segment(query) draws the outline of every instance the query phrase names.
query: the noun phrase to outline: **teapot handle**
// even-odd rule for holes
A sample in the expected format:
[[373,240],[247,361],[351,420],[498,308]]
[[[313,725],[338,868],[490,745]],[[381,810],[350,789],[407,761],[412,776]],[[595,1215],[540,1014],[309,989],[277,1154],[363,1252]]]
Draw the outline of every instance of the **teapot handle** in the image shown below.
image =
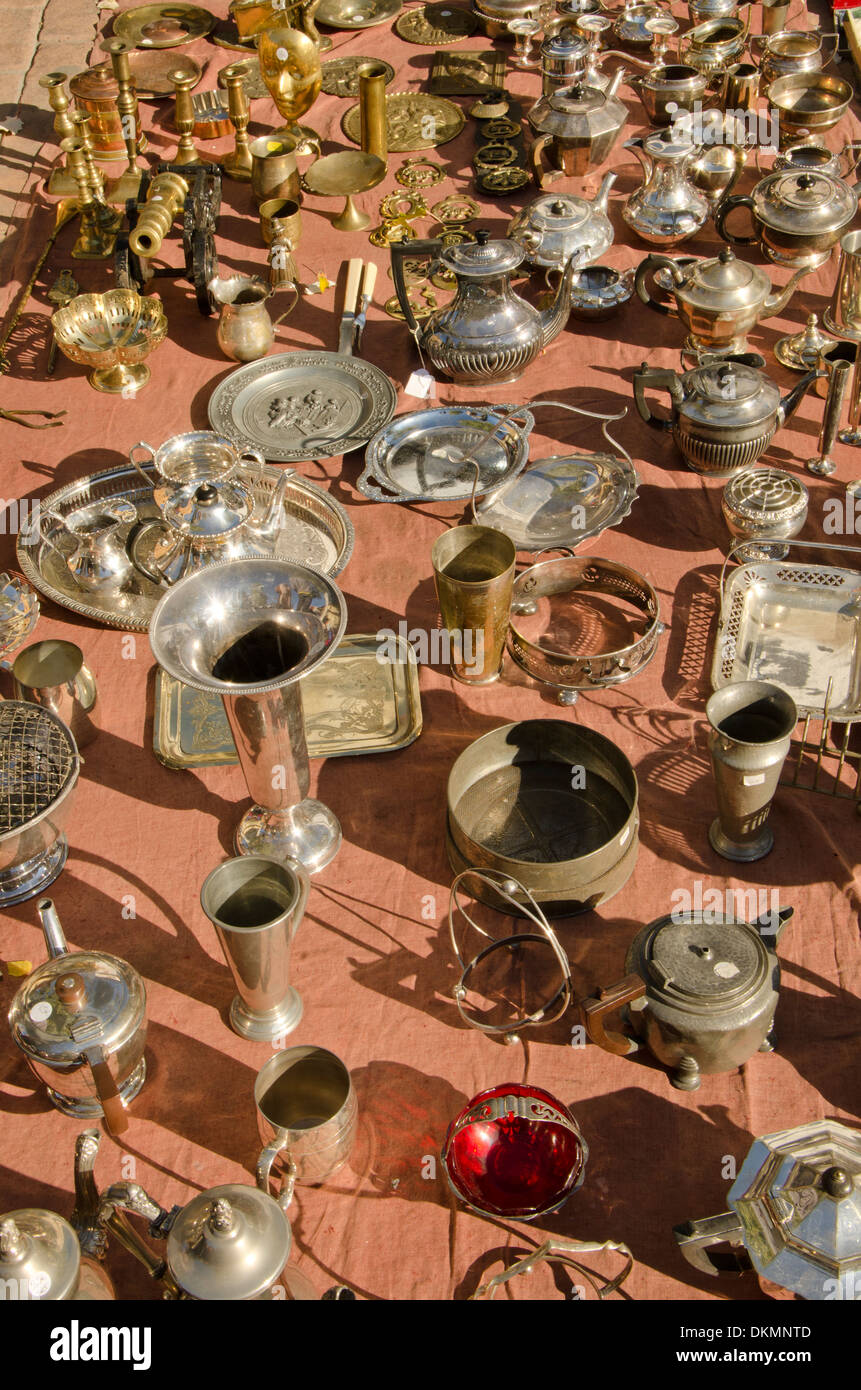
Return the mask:
[[170,586],[173,582],[167,576],[147,567],[143,561],[137,558],[137,547],[142,536],[154,527],[164,528],[163,522],[157,518],[139,521],[133,525],[129,533],[126,544],[126,551],[135,569],[160,589]]
[[738,207],[747,207],[750,211],[753,225],[754,202],[750,195],[733,195],[723,199],[720,203],[714,217],[715,225],[719,237],[732,245],[756,245],[759,239],[756,235],[745,237],[734,235],[727,232],[725,224],[730,213]]
[[561,171],[549,171],[545,173],[543,158],[544,151],[554,137],[550,134],[545,133],[537,138],[531,143],[529,151],[529,158],[535,183],[541,190],[548,183],[561,177]]
[[630,975],[613,985],[598,990],[597,994],[579,1001],[579,1007],[588,1037],[606,1051],[620,1056],[629,1055],[639,1049],[639,1043],[633,1037],[614,1031],[605,1031],[604,1018],[625,1004],[643,997],[646,992],[645,982],[637,975]]
[[635,281],[636,293],[643,304],[661,314],[678,317],[678,308],[670,302],[657,300],[650,293],[646,283],[648,276],[659,269],[668,269],[675,283],[681,283],[676,278],[677,264],[670,258],[653,252],[643,260],[637,269]]
[[295,1188],[297,1169],[287,1147],[286,1135],[280,1138],[276,1137],[262,1149],[256,1167],[256,1182],[259,1189],[270,1195],[271,1168],[276,1158],[283,1154],[285,1158],[285,1174],[280,1193],[276,1199],[281,1210],[286,1214],[292,1200]]
[[435,257],[443,248],[442,240],[435,239],[426,239],[392,244],[390,248],[392,263],[392,274],[398,301],[408,326],[414,337],[418,338],[420,330],[410,304],[403,269],[404,257]]
[[683,398],[683,394],[676,371],[669,369],[651,368],[644,362],[639,372],[635,372],[633,382],[636,408],[644,422],[654,429],[665,431],[671,431],[673,423],[672,418],[664,419],[653,415],[645,399],[646,386],[658,389],[667,389],[675,406],[680,404]]
[[[751,1262],[743,1245],[743,1226],[738,1216],[733,1212],[727,1212],[704,1219],[689,1221],[673,1227],[673,1233],[685,1258],[694,1268],[710,1276],[725,1275],[740,1275],[749,1271],[752,1267]],[[712,1255],[707,1253],[709,1247],[726,1242],[743,1247],[737,1252]]]
[[149,456],[147,462],[153,468],[155,464],[155,455],[156,451],[149,444],[144,441],[140,441],[131,446],[128,453],[129,460],[147,484],[148,486],[152,486],[153,479],[144,470],[143,465],[143,461],[139,461],[135,456],[135,450],[145,450]]
[[104,1113],[105,1124],[112,1137],[118,1137],[128,1129],[129,1121],[126,1110],[108,1063],[103,1047],[97,1046],[85,1049],[83,1054],[91,1070],[98,1097]]

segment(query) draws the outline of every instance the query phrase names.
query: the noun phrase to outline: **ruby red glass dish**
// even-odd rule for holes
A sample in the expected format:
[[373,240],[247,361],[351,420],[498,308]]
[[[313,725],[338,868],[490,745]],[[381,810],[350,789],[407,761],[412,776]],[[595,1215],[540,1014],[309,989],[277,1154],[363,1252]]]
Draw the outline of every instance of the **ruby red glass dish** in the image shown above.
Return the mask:
[[458,1197],[481,1213],[511,1218],[531,1219],[557,1209],[583,1181],[588,1149],[572,1115],[562,1103],[541,1088],[511,1083],[488,1089],[475,1096],[449,1126],[442,1155],[448,1178]]

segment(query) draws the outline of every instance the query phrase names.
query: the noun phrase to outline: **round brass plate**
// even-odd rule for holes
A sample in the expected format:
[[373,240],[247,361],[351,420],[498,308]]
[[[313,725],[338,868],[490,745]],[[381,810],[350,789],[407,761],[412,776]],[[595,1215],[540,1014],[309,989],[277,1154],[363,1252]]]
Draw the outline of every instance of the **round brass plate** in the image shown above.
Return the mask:
[[315,161],[305,172],[302,180],[308,192],[312,194],[327,197],[354,195],[367,190],[379,183],[385,175],[385,163],[377,156],[357,151],[338,151]]
[[[387,141],[389,152],[394,153],[434,148],[449,142],[459,135],[465,124],[465,118],[459,107],[446,99],[423,93],[407,92],[386,94]],[[361,142],[360,107],[356,104],[348,109],[341,121],[342,131],[357,146]]]
[[368,28],[388,22],[398,15],[402,7],[401,0],[323,0],[314,14],[315,21],[336,29],[357,29]]
[[324,63],[322,69],[322,91],[326,94],[346,98],[356,98],[359,94],[359,77],[361,69],[368,64],[376,64],[386,69],[386,85],[390,84],[395,74],[391,65],[379,59],[361,56],[334,58]]
[[113,34],[140,48],[159,49],[181,46],[209,34],[216,22],[215,17],[208,11],[197,6],[182,4],[152,4],[127,10],[116,16],[113,25]]
[[474,33],[478,20],[471,11],[443,3],[425,5],[401,15],[394,27],[399,37],[408,42],[420,45],[433,46],[458,42],[469,37]]
[[[175,87],[169,79],[168,73],[180,71],[185,75],[194,78],[195,84],[200,81],[202,71],[200,65],[188,56],[148,50],[133,50],[128,53],[130,69],[138,98],[142,100],[158,100],[175,96]],[[97,65],[106,72],[110,70],[110,62]]]

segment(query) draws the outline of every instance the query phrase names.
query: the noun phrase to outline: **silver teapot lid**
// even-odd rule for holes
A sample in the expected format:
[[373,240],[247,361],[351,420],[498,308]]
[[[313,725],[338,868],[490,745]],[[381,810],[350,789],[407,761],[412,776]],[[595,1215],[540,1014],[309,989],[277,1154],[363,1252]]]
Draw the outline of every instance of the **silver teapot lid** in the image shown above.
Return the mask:
[[541,48],[541,54],[546,58],[560,58],[573,59],[583,57],[587,54],[589,46],[587,40],[575,32],[572,28],[564,26],[557,33],[546,36]]
[[694,369],[685,375],[686,396],[683,407],[686,417],[711,426],[745,427],[754,425],[770,417],[780,403],[780,393],[776,385],[756,368],[737,362],[716,360]]
[[699,261],[689,267],[683,288],[687,296],[692,288],[703,289],[713,301],[729,298],[732,306],[740,306],[757,301],[770,286],[770,280],[761,269],[737,258],[732,249],[726,248],[715,258]]
[[854,216],[857,206],[856,195],[840,177],[825,172],[795,171],[790,169],[773,172],[757,183],[752,195],[757,216],[768,226],[781,231],[808,236],[838,228]]
[[769,954],[754,928],[718,913],[685,913],[664,917],[649,925],[632,944],[628,965],[647,979],[650,992],[665,998],[693,1002],[703,1009],[729,1007],[759,989],[769,969]]
[[456,275],[476,279],[511,272],[520,266],[524,258],[524,251],[517,243],[507,239],[492,239],[488,229],[478,229],[475,242],[457,245],[444,249],[440,254],[440,258]]
[[861,1133],[833,1121],[819,1120],[755,1140],[729,1193],[729,1204],[743,1222],[745,1246],[758,1273],[807,1299],[858,1299],[857,1285],[861,1264]]
[[192,1200],[178,1215],[169,1232],[167,1243],[167,1260],[171,1273],[185,1293],[198,1300],[246,1300],[255,1298],[267,1290],[279,1275],[290,1254],[292,1234],[286,1217],[276,1201],[267,1193],[245,1184],[226,1184],[205,1191]]
[[142,1025],[145,1014],[145,991],[142,979],[129,964],[111,955],[94,952],[69,952],[38,967],[22,985],[14,997],[9,1016],[10,1029],[15,1040],[25,1053],[50,1066],[61,1067],[76,1064],[85,1049],[100,1045],[111,1055]]
[[594,205],[575,195],[550,194],[537,197],[529,207],[527,224],[533,227],[543,235],[549,233],[569,233],[583,226],[595,213]]
[[214,539],[228,535],[246,523],[253,510],[253,502],[245,485],[229,480],[222,480],[216,484],[210,481],[193,483],[172,491],[161,504],[162,515],[168,524],[183,534],[204,539]]
[[80,1269],[80,1247],[73,1228],[64,1218],[48,1210],[40,1209],[20,1209],[0,1216],[0,1278],[5,1289],[10,1287],[6,1281],[16,1281],[18,1299],[65,1300],[71,1298],[77,1286]]

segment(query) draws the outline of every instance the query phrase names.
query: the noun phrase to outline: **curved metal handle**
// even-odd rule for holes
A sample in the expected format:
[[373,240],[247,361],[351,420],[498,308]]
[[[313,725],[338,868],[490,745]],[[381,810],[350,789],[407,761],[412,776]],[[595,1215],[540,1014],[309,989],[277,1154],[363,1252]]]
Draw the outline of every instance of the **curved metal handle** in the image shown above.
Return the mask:
[[156,517],[148,520],[137,521],[130,529],[126,544],[126,551],[135,569],[159,588],[169,587],[175,582],[167,576],[154,569],[150,569],[147,564],[138,558],[136,553],[138,545],[143,535],[154,527],[164,530],[164,523]]
[[715,213],[714,220],[716,229],[719,236],[730,244],[744,246],[757,244],[759,239],[756,235],[745,237],[730,234],[726,229],[726,221],[730,213],[737,208],[742,207],[748,208],[751,214],[751,222],[755,229],[753,199],[750,195],[728,196],[721,200]]
[[418,338],[420,329],[410,304],[403,269],[403,260],[407,257],[435,257],[439,251],[443,249],[443,243],[438,239],[426,239],[392,244],[390,248],[392,264],[392,275],[398,301],[406,322],[413,336]]
[[[831,542],[815,541],[802,541],[785,539],[781,541],[781,546],[818,550],[847,551],[855,556],[861,564],[861,547]],[[726,572],[731,560],[735,557],[738,551],[746,549],[749,545],[749,541],[739,540],[732,545],[722,566],[719,586],[720,592],[721,612],[725,606],[725,590]]]
[[675,284],[680,285],[684,278],[675,262],[669,257],[653,252],[642,261],[636,271],[635,282],[636,293],[643,304],[661,314],[678,317],[678,307],[671,302],[664,302],[654,299],[650,293],[646,284],[647,276],[659,269],[668,269]]
[[261,478],[266,467],[266,461],[261,451],[251,447],[247,447],[238,452],[239,465],[243,468],[249,462],[255,465],[254,469],[247,469],[251,472],[253,485],[258,483]]
[[645,398],[645,392],[648,387],[667,390],[675,406],[679,404],[682,393],[677,374],[671,369],[650,368],[645,362],[639,372],[635,372],[633,380],[635,403],[639,414],[646,424],[655,429],[667,432],[671,431],[673,424],[672,417],[665,419],[653,415]]
[[[549,134],[543,134],[531,143],[528,156],[535,182],[538,187],[543,188],[546,177],[543,161],[543,152],[554,137]],[[559,171],[555,171],[556,179],[560,176]]]
[[[686,1260],[697,1270],[710,1276],[729,1275],[739,1276],[752,1268],[751,1262],[743,1245],[744,1230],[741,1221],[734,1212],[727,1212],[701,1220],[689,1221],[673,1227],[673,1233]],[[741,1253],[712,1255],[708,1253],[710,1247],[725,1242],[742,1247]]]
[[293,301],[287,309],[273,321],[273,331],[295,308],[299,299],[299,290],[294,282],[285,287],[292,291],[294,296]]
[[628,1055],[640,1049],[636,1038],[620,1033],[605,1030],[604,1018],[625,1004],[644,996],[646,992],[645,982],[638,975],[629,975],[614,985],[600,990],[594,995],[578,1002],[588,1037],[603,1049],[615,1055]]
[[63,553],[54,540],[44,529],[44,521],[51,520],[58,524],[62,530],[71,535],[62,516],[54,510],[39,511],[38,525],[39,535],[42,541],[63,558]]
[[144,441],[139,441],[129,448],[128,454],[129,460],[147,484],[148,486],[152,486],[152,477],[144,471],[142,464],[134,455],[136,450],[146,450],[149,455],[150,466],[155,467],[155,460],[156,450]]
[[286,1136],[280,1139],[274,1139],[262,1149],[256,1167],[256,1184],[259,1189],[271,1195],[270,1186],[272,1165],[279,1155],[286,1154],[285,1173],[280,1194],[276,1198],[279,1206],[286,1215],[294,1194],[297,1170],[287,1147]]

